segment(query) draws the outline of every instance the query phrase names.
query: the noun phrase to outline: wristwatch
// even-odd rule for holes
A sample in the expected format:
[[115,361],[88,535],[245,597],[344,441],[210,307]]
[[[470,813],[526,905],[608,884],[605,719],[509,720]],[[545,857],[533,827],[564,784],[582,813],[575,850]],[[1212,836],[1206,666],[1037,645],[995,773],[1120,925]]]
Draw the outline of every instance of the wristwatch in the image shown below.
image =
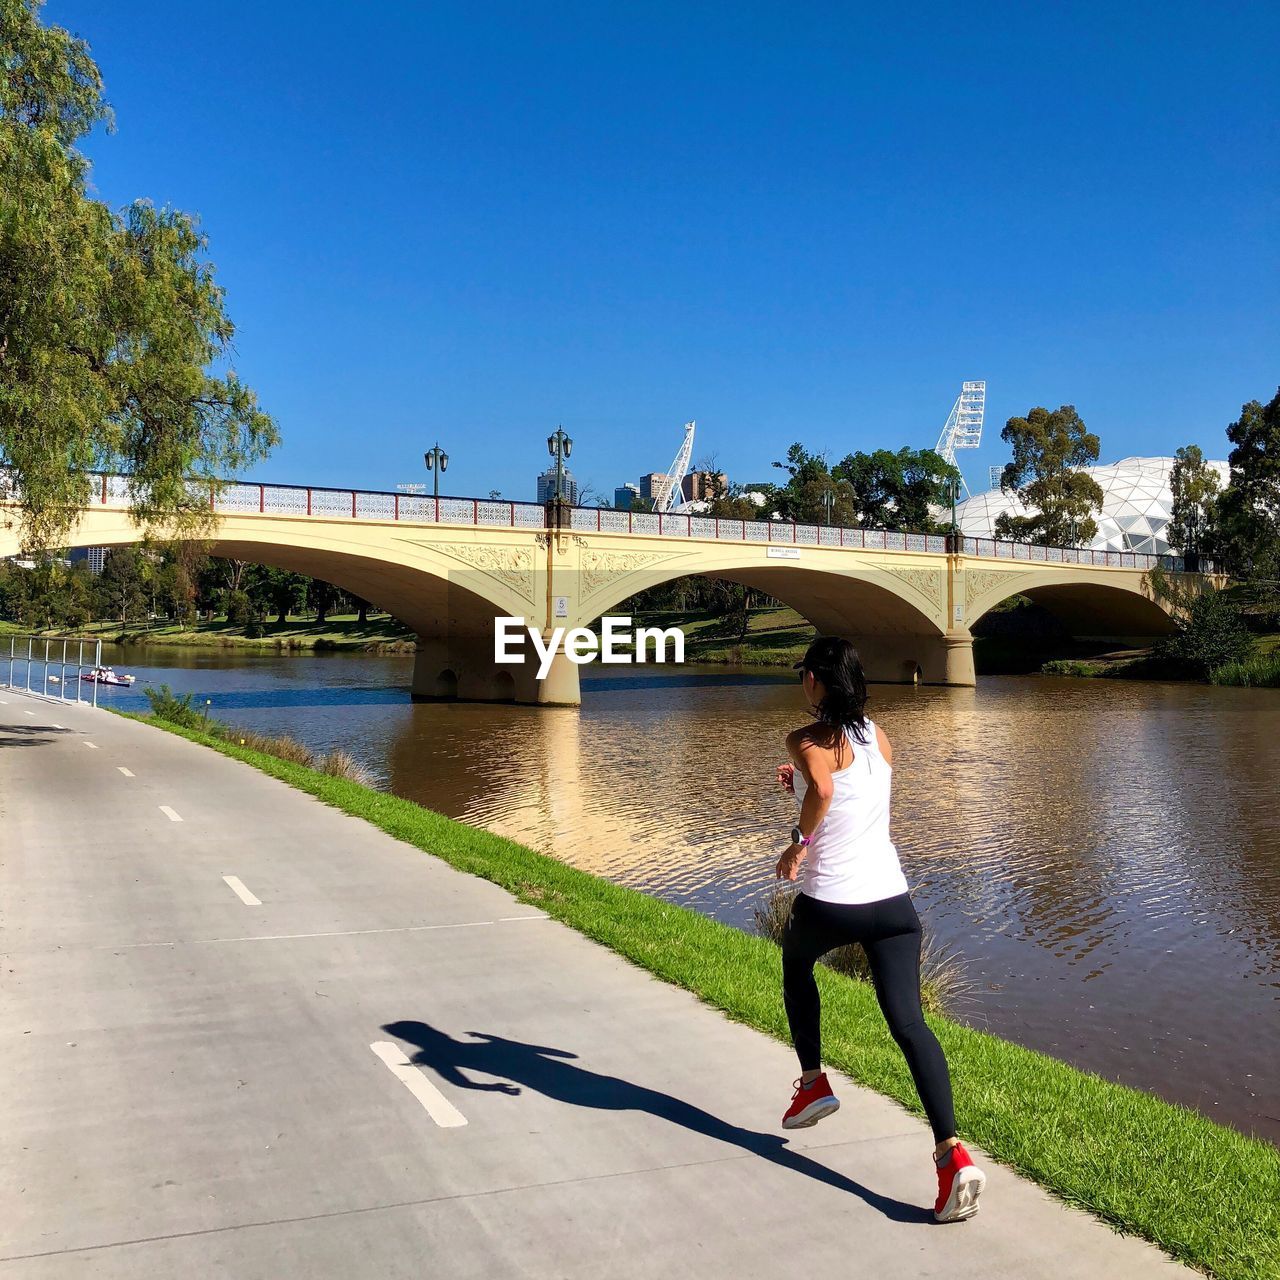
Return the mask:
[[791,829],[791,842],[796,845],[802,847],[806,847],[810,844],[812,837],[804,836],[798,824]]

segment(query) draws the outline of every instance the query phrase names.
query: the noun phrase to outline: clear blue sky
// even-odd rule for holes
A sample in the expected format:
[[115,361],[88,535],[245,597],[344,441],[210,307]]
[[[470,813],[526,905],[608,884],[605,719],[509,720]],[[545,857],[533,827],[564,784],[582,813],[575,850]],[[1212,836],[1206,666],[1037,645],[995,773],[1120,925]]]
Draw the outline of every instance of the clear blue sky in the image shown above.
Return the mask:
[[1272,4],[1087,3],[883,6],[825,3],[307,3],[49,0],[44,17],[88,38],[102,67],[119,127],[90,143],[99,195],[116,205],[141,195],[200,214],[238,332],[236,365],[280,423],[284,442],[257,478],[372,488],[424,478],[420,450],[438,437],[452,455],[447,490],[529,499],[558,421],[574,436],[573,471],[603,490],[669,463],[687,418],[699,420],[698,446],[739,481],[765,477],[793,439],[838,458],[851,449],[932,444],[963,378],[988,379],[987,443],[961,460],[974,488],[1005,453],[997,435],[1007,416],[1071,401],[1103,439],[1103,461],[1195,443],[1225,457],[1222,431],[1245,399],[1270,397],[1280,380],[1280,6]]

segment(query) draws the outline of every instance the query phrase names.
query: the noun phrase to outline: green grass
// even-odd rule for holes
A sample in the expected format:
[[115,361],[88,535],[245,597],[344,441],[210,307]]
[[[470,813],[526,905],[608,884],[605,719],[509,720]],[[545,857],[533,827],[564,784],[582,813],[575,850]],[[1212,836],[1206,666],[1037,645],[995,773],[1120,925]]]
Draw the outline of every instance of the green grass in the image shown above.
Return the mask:
[[[1122,1231],[1143,1236],[1177,1258],[1227,1280],[1273,1280],[1280,1275],[1280,1150],[1214,1123],[1198,1113],[1090,1074],[952,1020],[932,1015],[928,1018],[948,1054],[962,1135],[1071,1204],[1081,1206]],[[192,731],[160,725],[274,776],[469,874],[490,880],[669,983],[683,988],[738,1021],[784,1041],[789,1038],[781,999],[779,954],[773,943],[583,872],[499,836],[458,823],[405,800]],[[828,1063],[918,1115],[922,1112],[901,1054],[888,1034],[871,990],[866,985],[820,967],[818,977],[824,1003],[824,1048]]]
[[[74,634],[119,643],[187,647],[243,647],[262,651],[304,649],[391,652],[413,652],[415,645],[415,636],[394,618],[383,616],[371,618],[363,625],[352,615],[330,615],[322,624],[307,618],[289,618],[283,625],[272,621],[261,623],[261,636],[246,636],[244,627],[231,624],[224,618],[187,624],[159,623],[151,625],[113,621],[97,621],[75,629]],[[5,622],[4,631],[28,633],[29,629]]]
[[1210,682],[1216,685],[1264,688],[1280,688],[1280,648],[1272,647],[1267,651],[1260,651],[1245,661],[1229,663],[1215,669],[1210,676]]
[[644,611],[634,615],[635,626],[680,626],[685,635],[685,660],[691,663],[768,666],[790,666],[802,656],[817,632],[799,613],[787,607],[770,607],[751,610],[746,635],[740,638],[736,627],[732,627],[722,615],[708,612]]

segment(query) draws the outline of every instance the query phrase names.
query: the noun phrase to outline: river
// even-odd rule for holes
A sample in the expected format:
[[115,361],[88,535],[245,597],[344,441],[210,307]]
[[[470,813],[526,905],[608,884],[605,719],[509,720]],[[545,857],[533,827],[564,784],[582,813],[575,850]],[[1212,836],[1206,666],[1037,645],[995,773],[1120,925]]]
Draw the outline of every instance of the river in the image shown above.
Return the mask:
[[[962,1020],[1280,1143],[1280,758],[1280,693],[1120,681],[988,676],[977,690],[873,686],[871,711],[896,746],[894,838],[932,938],[962,956],[973,990],[952,1012]],[[259,729],[290,732],[316,748],[346,747],[391,791],[467,822],[492,829],[593,872],[749,929],[753,907],[766,896],[795,808],[772,779],[785,733],[806,718],[793,675],[712,668],[584,670],[581,709],[409,703],[411,657],[338,654],[291,656],[240,651],[134,647],[106,651],[105,659],[138,675],[139,688],[100,691],[110,705],[145,710],[142,682],[161,682],[211,700],[212,716]]]

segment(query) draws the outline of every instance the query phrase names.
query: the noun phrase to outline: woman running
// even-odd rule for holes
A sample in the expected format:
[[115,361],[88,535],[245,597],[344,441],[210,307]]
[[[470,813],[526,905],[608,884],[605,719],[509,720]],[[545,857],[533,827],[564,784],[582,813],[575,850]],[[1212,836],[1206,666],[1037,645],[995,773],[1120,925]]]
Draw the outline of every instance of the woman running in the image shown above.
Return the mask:
[[950,1077],[942,1049],[923,1017],[920,994],[921,927],[889,832],[892,748],[883,731],[865,716],[866,680],[856,649],[845,639],[819,636],[797,666],[816,723],[790,733],[786,744],[792,762],[779,766],[778,780],[801,801],[799,821],[777,866],[778,878],[795,881],[807,856],[803,889],[796,897],[782,943],[784,1002],[802,1073],[781,1126],[786,1129],[811,1126],[840,1108],[820,1060],[820,999],[813,972],[816,961],[832,949],[858,942],[866,954],[877,998],[893,1036],[905,1056],[936,1141],[934,1159],[940,1188],[933,1213],[940,1223],[973,1217],[986,1180],[956,1136]]

